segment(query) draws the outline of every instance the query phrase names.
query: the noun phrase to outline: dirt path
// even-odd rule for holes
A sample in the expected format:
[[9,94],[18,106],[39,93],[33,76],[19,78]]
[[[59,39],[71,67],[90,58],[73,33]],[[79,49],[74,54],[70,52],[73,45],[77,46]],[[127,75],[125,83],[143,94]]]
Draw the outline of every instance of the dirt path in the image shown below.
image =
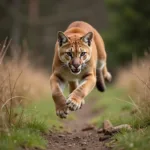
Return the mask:
[[50,133],[47,137],[48,141],[48,146],[47,150],[80,150],[108,150],[108,148],[106,148],[104,143],[99,141],[99,135],[98,135],[96,130],[93,130],[89,131],[74,131],[70,133],[66,132],[60,133],[55,132],[55,135],[54,133]]
[[71,120],[65,120],[61,121],[64,123],[65,128],[67,128],[69,130],[73,130],[71,131],[76,130],[81,131],[82,129],[88,125],[89,125],[89,123],[94,117],[99,116],[102,111],[103,110],[95,111],[94,112],[93,107],[96,102],[94,99],[94,97],[92,101],[92,99],[88,100],[88,102],[86,102],[86,103],[83,107],[83,108],[75,112],[70,112],[76,116],[76,119],[69,121]]
[[66,120],[61,121],[64,123],[64,127],[67,131],[60,133],[62,132],[51,131],[46,137],[48,141],[48,145],[47,150],[89,150],[107,150],[109,149],[105,147],[105,143],[100,141],[99,140],[100,135],[97,133],[97,129],[95,128],[91,130],[83,131],[81,130],[86,127],[91,119],[97,115],[101,115],[100,114],[102,110],[101,110],[98,112],[93,112],[92,106],[94,105],[94,101],[91,100],[87,102],[82,109],[76,112],[75,111],[76,119],[74,120],[70,120],[72,121]]

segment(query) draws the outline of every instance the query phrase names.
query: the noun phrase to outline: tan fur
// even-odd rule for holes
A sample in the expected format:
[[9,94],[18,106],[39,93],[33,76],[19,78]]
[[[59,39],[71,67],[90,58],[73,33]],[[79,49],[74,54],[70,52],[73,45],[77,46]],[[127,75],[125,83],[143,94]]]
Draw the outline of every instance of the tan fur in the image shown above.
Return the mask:
[[[76,110],[80,108],[84,101],[84,99],[91,91],[95,87],[96,83],[96,72],[97,67],[103,75],[107,80],[111,80],[111,75],[108,73],[106,65],[106,54],[103,40],[99,34],[92,26],[87,23],[79,21],[76,21],[69,25],[63,36],[60,32],[58,36],[62,36],[60,39],[63,37],[63,41],[59,40],[56,43],[52,69],[52,74],[50,78],[50,83],[52,95],[56,106],[56,111],[58,116],[62,118],[66,118],[67,114],[68,114],[69,110]],[[70,94],[67,99],[64,96],[62,86],[68,82],[70,90]],[[93,32],[93,39],[89,43],[91,44],[86,43],[86,39],[90,39],[92,34],[87,35],[88,32]],[[82,68],[79,73],[73,73],[72,71],[75,67]],[[72,56],[68,56],[67,52],[71,52]],[[82,52],[85,53],[82,57]],[[86,38],[82,38],[86,36],[87,34]]]

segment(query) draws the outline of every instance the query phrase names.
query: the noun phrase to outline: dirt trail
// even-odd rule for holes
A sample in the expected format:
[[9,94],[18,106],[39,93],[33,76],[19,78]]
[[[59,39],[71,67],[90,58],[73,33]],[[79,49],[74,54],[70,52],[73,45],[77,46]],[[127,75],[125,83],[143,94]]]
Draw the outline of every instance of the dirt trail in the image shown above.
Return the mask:
[[64,123],[65,128],[67,128],[69,130],[78,130],[78,131],[82,130],[85,126],[89,125],[89,123],[94,117],[99,116],[102,111],[103,110],[95,111],[94,112],[93,107],[96,102],[96,101],[91,99],[90,101],[89,99],[87,103],[86,101],[86,104],[79,110],[75,112],[70,112],[76,116],[76,119],[69,121],[71,120],[65,120],[61,121]]
[[68,131],[61,132],[55,131],[51,131],[46,137],[48,141],[48,145],[47,150],[89,150],[107,150],[109,149],[105,147],[105,143],[104,142],[100,142],[99,139],[100,136],[95,128],[91,130],[83,131],[81,130],[86,127],[90,120],[97,115],[101,115],[100,114],[102,110],[101,110],[98,112],[93,112],[92,106],[94,105],[94,101],[90,100],[91,101],[86,102],[82,109],[76,112],[75,111],[76,119],[74,120],[65,120],[61,121],[64,123],[64,128]]

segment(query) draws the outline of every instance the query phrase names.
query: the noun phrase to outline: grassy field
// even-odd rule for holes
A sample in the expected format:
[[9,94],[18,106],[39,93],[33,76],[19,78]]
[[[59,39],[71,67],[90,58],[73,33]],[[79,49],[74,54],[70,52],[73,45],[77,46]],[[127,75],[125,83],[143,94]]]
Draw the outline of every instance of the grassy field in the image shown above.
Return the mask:
[[[113,143],[114,145],[114,149],[117,150],[123,149],[124,150],[149,150],[150,146],[150,126],[149,128],[150,122],[150,77],[149,56],[144,59],[137,62],[134,62],[129,66],[125,69],[121,70],[118,76],[118,80],[116,84],[112,87],[109,87],[107,91],[103,94],[99,95],[95,92],[94,95],[100,99],[96,104],[93,109],[105,108],[104,109],[104,110],[101,116],[102,117],[93,118],[92,122],[98,126],[101,126],[103,121],[107,119],[111,121],[114,125],[127,124],[131,125],[131,126],[133,130],[129,132],[124,132],[116,134],[112,139],[112,140],[116,141]],[[112,146],[112,142],[107,144]]]
[[[9,129],[8,131],[0,132],[0,149],[5,150],[14,150],[21,146],[22,147],[32,148],[37,147],[43,149],[45,149],[47,145],[47,142],[42,135],[44,133],[48,133],[49,129],[53,129],[61,131],[63,125],[58,117],[56,116],[55,111],[54,103],[51,97],[51,95],[44,97],[40,99],[34,100],[28,104],[27,103],[24,107],[20,106],[16,108],[14,108],[14,114],[19,114],[15,120],[18,120],[16,121],[14,126],[12,125]],[[74,117],[75,116],[71,115],[67,118],[69,119],[73,119]],[[19,119],[20,115],[21,114],[22,114],[21,119]]]
[[[109,87],[106,92],[102,94],[95,90],[88,96],[89,100],[96,96],[99,99],[93,107],[93,110],[104,109],[100,116],[92,119],[91,122],[99,127],[101,126],[104,120],[109,119],[114,125],[125,124],[129,124],[133,127],[133,131],[120,133],[115,135],[112,139],[117,139],[117,142],[113,143],[115,146],[115,150],[122,148],[123,149],[135,150],[137,149],[141,150],[142,149],[147,150],[150,145],[149,141],[150,137],[149,135],[150,129],[148,128],[140,128],[141,124],[143,127],[143,120],[138,117],[138,113],[132,113],[135,107],[135,105],[128,96],[124,89],[118,89],[114,87]],[[0,139],[0,149],[7,150],[15,149],[19,146],[28,147],[34,147],[45,148],[48,142],[42,137],[42,133],[46,133],[51,128],[54,126],[58,129],[62,125],[59,120],[55,114],[54,104],[50,96],[48,96],[38,101],[34,101],[28,105],[24,108],[20,108],[15,111],[19,112],[23,110],[22,123],[16,126],[12,127],[7,134],[1,134]],[[138,144],[141,142],[143,144]]]
[[[50,94],[49,83],[49,75],[45,74],[44,70],[38,70],[32,67],[30,63],[26,59],[22,59],[22,61],[15,61],[13,60],[3,64],[1,58],[0,69],[0,137],[0,149],[5,150],[14,150],[18,148],[18,147],[33,148],[37,147],[43,149],[47,147],[47,142],[42,135],[47,132],[54,127],[60,130],[60,126],[62,126],[60,119],[56,116],[55,111],[54,104]],[[148,150],[150,146],[150,127],[149,129],[150,121],[150,78],[149,59],[144,61],[147,65],[143,65],[143,63],[131,66],[131,68],[124,70],[118,79],[120,79],[119,84],[115,84],[107,88],[106,92],[100,94],[97,90],[93,90],[90,94],[87,99],[90,100],[97,99],[92,106],[93,112],[101,110],[101,112],[98,117],[94,117],[90,122],[94,124],[99,127],[101,127],[104,120],[110,120],[113,125],[128,124],[134,129],[130,132],[123,132],[115,135],[112,138],[113,143],[106,143],[108,147],[113,145],[115,150],[125,149],[132,150]],[[75,116],[69,115],[68,119],[75,119]],[[133,69],[135,73],[130,73]]]
[[[54,109],[53,104],[52,106],[52,101],[48,98],[44,98],[40,101],[34,101],[28,105],[27,104],[24,108],[20,107],[14,110],[16,114],[20,114],[22,113],[21,119],[16,119],[18,122],[15,123],[15,126],[11,126],[8,131],[2,132],[1,131],[0,138],[0,149],[7,150],[12,150],[16,149],[21,146],[24,147],[34,147],[45,148],[47,144],[47,141],[42,137],[42,133],[44,133],[48,132],[48,129],[54,125],[57,126],[59,125],[55,115]],[[21,115],[17,116],[15,117],[21,117],[19,116]],[[47,99],[48,99],[50,100],[48,101]]]
[[15,57],[8,61],[3,61],[5,55],[10,43],[6,46],[7,38],[3,44],[2,49],[0,49],[0,150],[15,150],[21,147],[26,148],[26,147],[30,148],[37,147],[43,149],[47,146],[47,141],[43,138],[42,133],[48,132],[49,128],[53,126],[53,125],[58,126],[58,121],[59,122],[56,118],[53,104],[50,95],[49,82],[49,75],[46,74],[44,70],[38,69],[33,67],[26,54],[20,58]]
[[103,108],[103,112],[101,116],[92,119],[91,122],[95,124],[99,127],[101,127],[104,120],[110,120],[114,126],[122,124],[130,124],[133,129],[133,130],[129,132],[123,131],[122,132],[117,134],[113,137],[112,138],[113,143],[106,143],[106,145],[111,147],[114,146],[114,150],[121,150],[119,149],[128,150],[149,150],[150,144],[150,135],[149,120],[150,118],[144,117],[143,116],[142,112],[137,110],[137,106],[128,93],[125,89],[118,88],[114,87],[109,87],[105,93],[101,94],[100,94],[95,90],[89,97],[95,96],[100,98],[99,99],[93,108],[93,110],[95,110]]
[[124,100],[128,99],[127,98],[127,97],[124,90],[122,89],[118,89],[114,87],[108,87],[107,91],[101,94],[98,93],[96,91],[92,91],[94,92],[92,93],[98,97],[98,94],[99,94],[99,99],[93,108],[94,109],[98,109],[102,108],[103,109],[103,113],[102,113],[101,117],[93,118],[92,122],[98,125],[102,124],[103,121],[108,119],[115,125],[123,123],[127,122],[126,121],[125,119],[129,119],[127,120],[131,119],[126,117],[130,117],[129,112],[130,109],[131,111],[132,105]]

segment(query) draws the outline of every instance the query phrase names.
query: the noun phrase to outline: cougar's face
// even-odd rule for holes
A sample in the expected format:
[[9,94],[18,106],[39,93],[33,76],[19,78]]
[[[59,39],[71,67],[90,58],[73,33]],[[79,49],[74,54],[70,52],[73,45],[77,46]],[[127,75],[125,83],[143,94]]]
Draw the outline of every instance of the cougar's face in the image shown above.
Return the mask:
[[90,32],[85,35],[81,37],[76,36],[68,37],[63,33],[62,32],[58,32],[58,40],[59,44],[58,53],[60,60],[68,66],[71,72],[71,73],[76,75],[80,74],[83,68],[86,64],[86,62],[90,60],[91,56],[91,50],[92,52],[91,45],[91,41],[93,36],[92,32]]

